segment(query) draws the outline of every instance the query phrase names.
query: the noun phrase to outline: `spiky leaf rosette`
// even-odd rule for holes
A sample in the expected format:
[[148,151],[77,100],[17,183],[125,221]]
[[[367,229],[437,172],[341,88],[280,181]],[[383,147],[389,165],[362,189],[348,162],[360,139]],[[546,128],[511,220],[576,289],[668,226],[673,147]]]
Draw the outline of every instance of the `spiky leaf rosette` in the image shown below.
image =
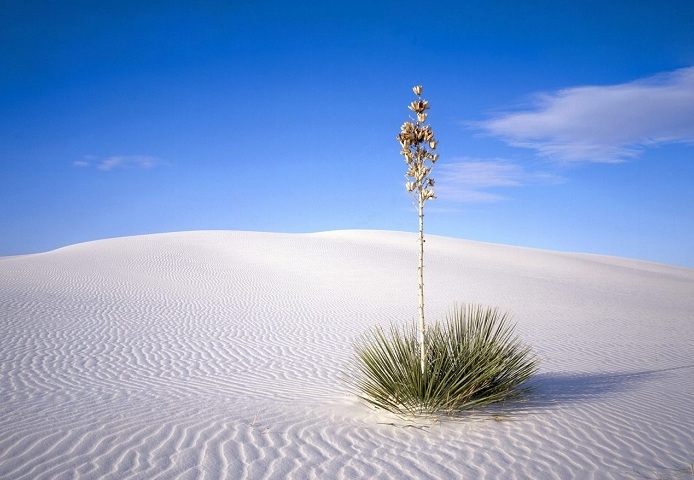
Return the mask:
[[415,324],[398,328],[392,325],[388,333],[379,327],[355,342],[355,355],[345,376],[348,383],[359,397],[376,407],[404,416],[438,414],[450,414],[492,403],[514,399],[528,389],[522,385],[535,374],[539,363],[529,347],[523,344],[514,333],[514,325],[510,323],[509,314],[501,314],[498,309],[470,305],[455,308],[444,320],[427,329],[426,333],[429,350],[425,375],[421,373],[419,351]]

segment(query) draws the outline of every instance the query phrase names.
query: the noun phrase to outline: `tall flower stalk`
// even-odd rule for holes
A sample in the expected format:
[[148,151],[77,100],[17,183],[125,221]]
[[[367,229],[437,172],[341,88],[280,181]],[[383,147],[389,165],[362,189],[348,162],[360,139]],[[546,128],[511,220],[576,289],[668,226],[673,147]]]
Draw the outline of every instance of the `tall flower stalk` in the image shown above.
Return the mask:
[[413,195],[417,206],[419,222],[419,260],[418,264],[419,286],[419,327],[418,338],[420,346],[420,354],[421,370],[423,377],[426,372],[427,351],[425,341],[425,337],[423,261],[424,257],[424,205],[427,200],[436,198],[433,190],[434,180],[430,175],[433,165],[440,155],[433,153],[439,143],[434,137],[434,133],[426,122],[428,115],[426,111],[430,108],[428,102],[421,97],[423,87],[419,85],[412,88],[417,98],[407,107],[417,116],[402,124],[400,133],[397,137],[402,149],[400,153],[404,156],[407,167],[405,188]]

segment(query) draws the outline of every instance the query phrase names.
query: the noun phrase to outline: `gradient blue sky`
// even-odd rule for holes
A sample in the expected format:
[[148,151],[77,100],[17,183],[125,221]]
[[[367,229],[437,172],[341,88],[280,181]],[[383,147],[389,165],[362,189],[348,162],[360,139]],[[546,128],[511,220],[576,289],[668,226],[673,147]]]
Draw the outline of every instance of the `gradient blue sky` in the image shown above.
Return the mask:
[[0,255],[32,253],[99,238],[182,230],[219,229],[302,232],[360,228],[417,231],[416,213],[404,186],[405,164],[395,137],[407,117],[412,85],[423,84],[441,157],[434,170],[438,199],[426,204],[427,233],[522,246],[632,257],[694,267],[694,2],[684,1],[551,1],[427,2],[389,1],[118,2],[1,0],[0,39]]

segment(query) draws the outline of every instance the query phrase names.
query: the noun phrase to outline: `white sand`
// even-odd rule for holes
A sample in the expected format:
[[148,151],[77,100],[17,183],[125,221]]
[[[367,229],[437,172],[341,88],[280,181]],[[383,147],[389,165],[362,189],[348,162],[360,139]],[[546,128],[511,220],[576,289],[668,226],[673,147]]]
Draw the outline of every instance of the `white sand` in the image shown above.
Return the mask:
[[313,234],[282,234],[231,232],[190,232],[114,239],[81,244],[42,254],[0,258],[0,479],[244,478],[348,479],[357,478],[534,478],[683,478],[694,459],[694,270],[618,258],[523,249],[429,236],[426,246],[426,289],[429,319],[439,317],[457,301],[489,304],[513,310],[518,332],[543,358],[536,393],[524,403],[475,413],[466,419],[411,427],[356,401],[337,378],[352,352],[350,341],[373,325],[412,320],[417,315],[416,234],[394,232],[344,231]]

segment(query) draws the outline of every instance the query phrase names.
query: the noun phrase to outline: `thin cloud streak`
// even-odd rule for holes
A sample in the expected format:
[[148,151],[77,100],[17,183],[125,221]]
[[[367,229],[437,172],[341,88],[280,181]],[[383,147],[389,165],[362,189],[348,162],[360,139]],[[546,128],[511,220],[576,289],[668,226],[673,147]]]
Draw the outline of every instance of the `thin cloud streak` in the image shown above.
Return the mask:
[[113,156],[103,159],[92,156],[86,156],[84,160],[72,162],[74,167],[83,168],[89,168],[93,167],[103,171],[110,171],[116,169],[130,168],[145,169],[149,169],[168,164],[158,157],[139,155],[133,156]]
[[437,165],[436,188],[436,194],[442,200],[463,203],[490,203],[502,201],[505,197],[497,193],[487,191],[487,189],[505,187],[517,187],[542,184],[554,184],[563,182],[562,178],[554,174],[543,172],[529,172],[521,165],[502,159],[490,159],[492,160],[464,158],[460,162]]
[[638,156],[646,147],[669,143],[694,144],[694,66],[631,82],[609,86],[586,86],[570,88],[547,94],[539,94],[529,110],[506,113],[487,121],[475,122],[473,126],[502,139],[512,146],[534,149],[553,160],[561,162],[618,162]]

